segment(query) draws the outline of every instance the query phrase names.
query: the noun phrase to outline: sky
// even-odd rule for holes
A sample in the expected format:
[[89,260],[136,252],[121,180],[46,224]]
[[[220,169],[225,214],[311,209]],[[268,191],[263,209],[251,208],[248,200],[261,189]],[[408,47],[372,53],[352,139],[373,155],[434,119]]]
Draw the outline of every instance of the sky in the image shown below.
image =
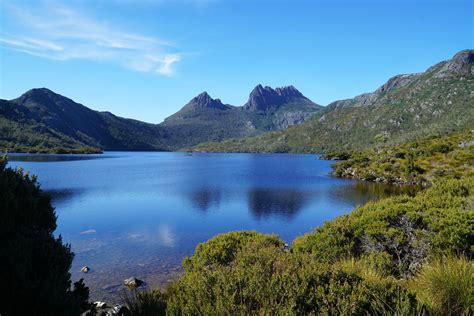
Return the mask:
[[0,99],[13,99],[32,88],[45,87],[96,110],[109,111],[120,116],[158,123],[178,110],[196,95],[204,91],[228,104],[243,105],[252,89],[258,84],[275,87],[293,85],[313,101],[321,105],[374,90],[392,76],[403,73],[421,72],[437,62],[451,58],[458,51],[474,47],[474,1],[470,0],[274,0],[173,0],[68,0],[0,1]]

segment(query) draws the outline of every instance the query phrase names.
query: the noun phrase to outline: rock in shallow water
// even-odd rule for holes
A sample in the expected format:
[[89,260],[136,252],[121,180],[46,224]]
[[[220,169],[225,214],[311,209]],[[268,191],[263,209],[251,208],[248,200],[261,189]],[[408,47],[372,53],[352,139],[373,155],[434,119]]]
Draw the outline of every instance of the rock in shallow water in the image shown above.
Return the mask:
[[130,278],[124,280],[124,285],[130,288],[136,288],[143,284],[143,281],[138,279],[134,277],[130,277]]

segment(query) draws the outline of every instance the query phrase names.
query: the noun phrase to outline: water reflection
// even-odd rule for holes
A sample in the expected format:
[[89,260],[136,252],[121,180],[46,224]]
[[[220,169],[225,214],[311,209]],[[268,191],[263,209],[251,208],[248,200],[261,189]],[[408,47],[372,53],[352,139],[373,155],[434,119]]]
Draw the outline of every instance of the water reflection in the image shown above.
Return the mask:
[[301,191],[290,189],[277,189],[255,188],[248,191],[248,207],[255,219],[262,219],[274,216],[284,217],[290,219],[295,217],[308,200],[306,194]]
[[406,194],[412,196],[414,196],[416,192],[420,191],[422,188],[418,186],[401,186],[370,182],[354,181],[350,185],[344,186],[337,186],[328,191],[332,199],[345,201],[349,203],[353,203],[355,205],[361,205],[366,203],[371,200],[377,200],[396,195]]
[[107,158],[112,158],[108,155],[100,154],[83,154],[85,155],[77,154],[30,154],[15,153],[7,155],[9,161],[37,162],[53,162],[68,161],[87,160]]
[[45,190],[44,192],[50,196],[53,204],[62,203],[68,202],[75,198],[79,195],[82,194],[82,190],[69,188],[67,189],[53,189]]
[[192,203],[195,208],[205,212],[212,206],[219,207],[220,202],[221,198],[221,191],[216,189],[206,188],[200,188],[190,193],[190,198]]

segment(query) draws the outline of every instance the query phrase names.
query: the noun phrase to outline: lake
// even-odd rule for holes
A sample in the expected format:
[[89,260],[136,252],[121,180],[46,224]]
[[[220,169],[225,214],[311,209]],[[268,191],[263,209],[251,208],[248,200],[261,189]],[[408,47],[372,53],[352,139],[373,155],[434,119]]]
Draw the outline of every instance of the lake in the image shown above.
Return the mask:
[[[42,189],[50,194],[58,216],[57,235],[61,234],[64,241],[71,244],[75,257],[71,270],[73,281],[83,277],[91,290],[91,299],[118,300],[123,294],[122,280],[131,276],[144,280],[149,288],[166,286],[180,271],[183,257],[192,254],[196,245],[220,233],[236,230],[255,230],[259,232],[277,234],[289,244],[296,237],[312,230],[325,221],[350,211],[357,205],[398,192],[397,188],[386,185],[334,178],[329,175],[333,161],[318,160],[316,155],[270,154],[200,154],[145,152],[107,152],[101,155],[11,155],[9,165],[22,168],[38,176]],[[87,275],[79,271],[85,264],[92,269]]]

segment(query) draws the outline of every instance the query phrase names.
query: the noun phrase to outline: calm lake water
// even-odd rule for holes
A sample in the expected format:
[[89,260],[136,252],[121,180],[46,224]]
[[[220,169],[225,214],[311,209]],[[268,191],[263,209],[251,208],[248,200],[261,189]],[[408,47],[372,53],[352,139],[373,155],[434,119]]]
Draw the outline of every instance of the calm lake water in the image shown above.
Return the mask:
[[[317,160],[315,155],[266,154],[203,154],[136,152],[107,152],[101,155],[12,155],[8,165],[22,168],[38,176],[43,190],[51,194],[58,217],[57,234],[61,234],[65,242],[70,243],[76,255],[71,270],[74,281],[82,277],[91,290],[92,299],[118,299],[123,291],[122,281],[131,275],[144,280],[148,287],[164,286],[181,271],[181,259],[192,254],[196,245],[217,234],[235,230],[251,230],[276,234],[289,243],[296,237],[310,231],[325,221],[350,211],[357,205],[395,193],[395,188],[385,185],[329,177],[331,161]],[[84,264],[92,269],[87,275],[78,271]]]

